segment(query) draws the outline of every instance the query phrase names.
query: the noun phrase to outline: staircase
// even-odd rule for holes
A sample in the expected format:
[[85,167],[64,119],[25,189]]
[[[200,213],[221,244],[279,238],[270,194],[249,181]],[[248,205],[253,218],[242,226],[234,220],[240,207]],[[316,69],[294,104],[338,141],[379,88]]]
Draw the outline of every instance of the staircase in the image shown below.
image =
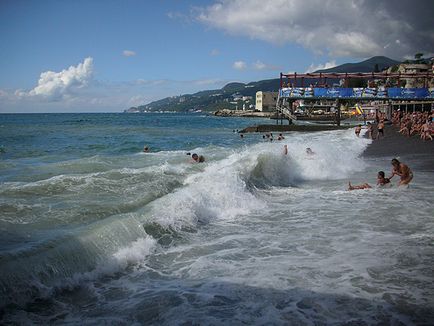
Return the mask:
[[289,103],[286,98],[281,98],[280,95],[280,91],[279,93],[276,105],[276,111],[278,114],[282,114],[285,117],[290,120],[297,120],[297,118],[291,111],[288,107],[290,105],[290,101]]

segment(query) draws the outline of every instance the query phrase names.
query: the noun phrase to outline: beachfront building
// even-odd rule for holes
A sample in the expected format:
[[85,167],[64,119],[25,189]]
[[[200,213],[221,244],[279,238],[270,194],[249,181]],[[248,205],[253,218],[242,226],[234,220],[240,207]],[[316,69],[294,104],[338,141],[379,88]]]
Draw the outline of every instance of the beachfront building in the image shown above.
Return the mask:
[[264,112],[268,112],[272,111],[276,109],[277,98],[278,96],[278,92],[265,92],[260,91],[256,92],[256,110],[259,111]]
[[[433,63],[404,63],[397,65],[399,66],[391,67],[385,72],[389,73],[396,72],[394,73],[409,74],[419,74],[422,76],[419,78],[401,78],[406,83],[400,85],[405,85],[406,89],[407,88],[434,87],[434,80],[428,80],[422,77],[425,74],[432,72],[434,72]],[[428,85],[424,84],[428,81]]]

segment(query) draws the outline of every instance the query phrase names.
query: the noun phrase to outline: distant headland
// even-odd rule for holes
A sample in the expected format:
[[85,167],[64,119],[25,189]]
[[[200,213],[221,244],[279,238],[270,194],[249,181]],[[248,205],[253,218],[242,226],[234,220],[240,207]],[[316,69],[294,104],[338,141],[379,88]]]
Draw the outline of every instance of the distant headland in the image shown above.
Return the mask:
[[[206,90],[191,94],[186,94],[178,96],[167,97],[153,102],[124,110],[125,113],[168,112],[192,112],[203,111],[212,112],[225,109],[233,111],[254,110],[255,104],[255,96],[258,91],[269,92],[278,92],[280,85],[280,79],[277,78],[247,83],[233,82],[226,85],[223,88],[215,90]],[[382,71],[390,67],[398,66],[401,62],[382,56],[375,56],[367,60],[356,63],[347,63],[328,69],[318,70],[315,72],[367,72]]]

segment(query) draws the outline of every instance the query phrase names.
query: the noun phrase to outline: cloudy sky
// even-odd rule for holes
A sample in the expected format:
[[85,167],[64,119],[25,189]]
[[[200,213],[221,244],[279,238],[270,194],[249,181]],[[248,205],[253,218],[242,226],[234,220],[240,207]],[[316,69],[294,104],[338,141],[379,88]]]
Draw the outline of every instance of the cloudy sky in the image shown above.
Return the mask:
[[379,54],[398,60],[412,57],[418,52],[432,55],[434,51],[434,1],[426,0],[345,0],[248,0],[198,1],[164,0],[156,1],[122,0],[39,0],[0,0],[0,112],[120,112],[129,107],[147,103],[163,97],[195,92],[200,90],[220,88],[230,81],[247,82],[278,77],[280,72],[305,72],[349,62],[357,62]]

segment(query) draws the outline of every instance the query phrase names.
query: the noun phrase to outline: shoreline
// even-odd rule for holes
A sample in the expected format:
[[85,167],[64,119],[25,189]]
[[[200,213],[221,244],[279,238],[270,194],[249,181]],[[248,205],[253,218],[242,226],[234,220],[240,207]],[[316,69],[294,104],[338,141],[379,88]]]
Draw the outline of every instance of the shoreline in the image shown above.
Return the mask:
[[324,125],[326,124],[320,125],[313,125],[315,124],[307,125],[300,125],[292,124],[288,125],[267,124],[263,125],[250,126],[238,132],[240,133],[253,133],[257,132],[261,133],[266,132],[289,132],[293,131],[302,132],[314,132],[319,131],[338,130],[347,129],[351,126],[346,126]]
[[398,132],[399,129],[395,126],[387,125],[384,130],[385,137],[378,140],[374,140],[368,146],[362,154],[363,157],[368,158],[386,158],[390,159],[395,158],[402,158],[403,162],[408,161],[420,170],[434,171],[434,141],[425,141],[421,140],[419,135],[416,135],[409,137],[403,135]]

